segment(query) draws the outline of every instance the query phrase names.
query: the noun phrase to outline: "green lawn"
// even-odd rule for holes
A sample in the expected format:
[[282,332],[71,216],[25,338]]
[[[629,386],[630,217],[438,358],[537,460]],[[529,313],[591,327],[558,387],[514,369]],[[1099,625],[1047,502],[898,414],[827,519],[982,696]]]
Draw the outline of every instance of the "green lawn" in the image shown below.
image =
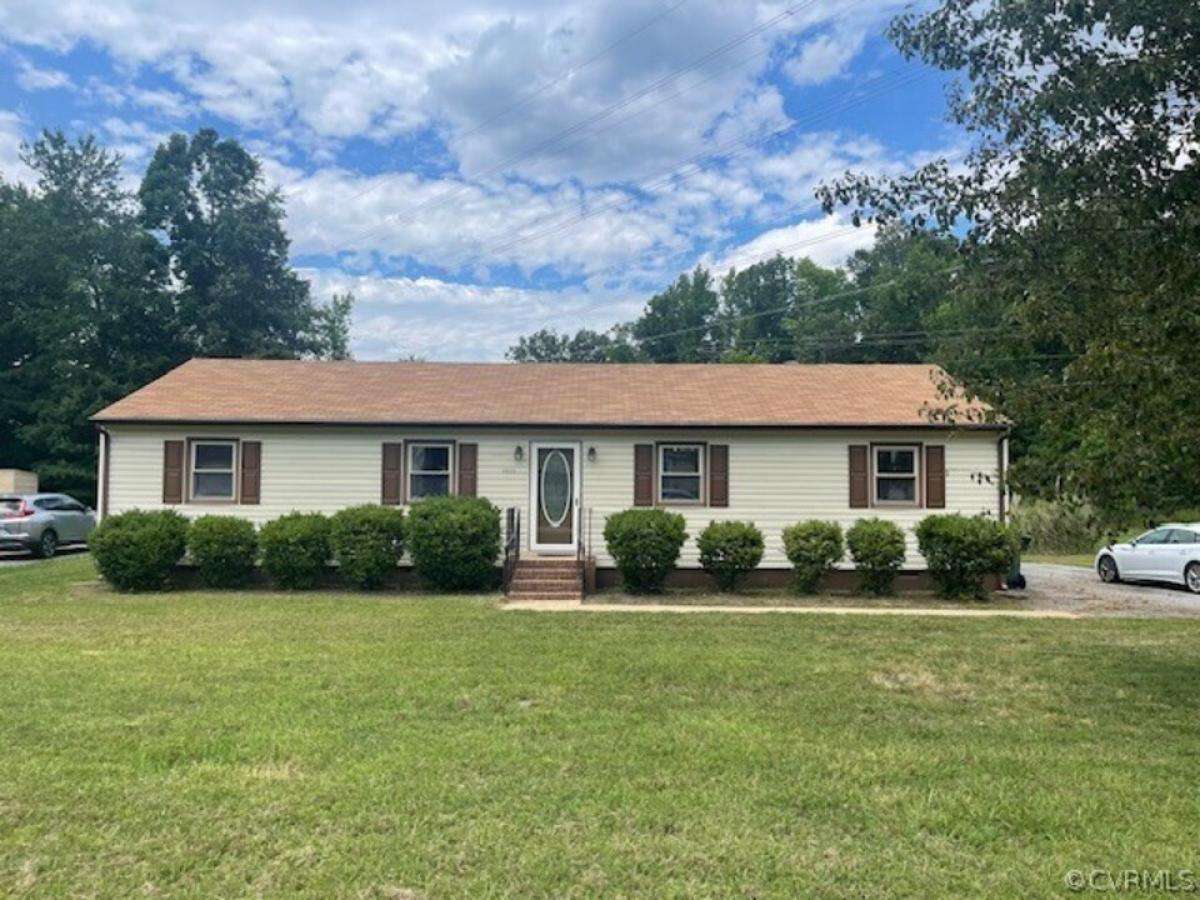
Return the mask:
[[88,585],[90,562],[79,557],[0,571],[0,894],[45,896],[280,895],[369,897],[546,896],[1042,896],[1058,894],[1067,869],[1196,869],[1200,799],[1200,623],[1175,620],[963,620],[893,617],[546,614],[500,611],[494,598],[233,594],[113,595]]

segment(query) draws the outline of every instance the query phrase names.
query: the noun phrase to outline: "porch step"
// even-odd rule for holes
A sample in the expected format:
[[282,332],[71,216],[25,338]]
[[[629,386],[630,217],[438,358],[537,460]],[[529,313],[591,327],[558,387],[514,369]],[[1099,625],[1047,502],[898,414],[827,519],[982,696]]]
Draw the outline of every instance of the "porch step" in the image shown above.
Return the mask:
[[518,562],[518,567],[525,569],[544,569],[553,570],[557,569],[578,570],[580,562],[574,557],[522,557]]
[[583,599],[583,580],[582,569],[577,559],[527,558],[518,560],[506,593],[510,600],[560,600],[569,601]]

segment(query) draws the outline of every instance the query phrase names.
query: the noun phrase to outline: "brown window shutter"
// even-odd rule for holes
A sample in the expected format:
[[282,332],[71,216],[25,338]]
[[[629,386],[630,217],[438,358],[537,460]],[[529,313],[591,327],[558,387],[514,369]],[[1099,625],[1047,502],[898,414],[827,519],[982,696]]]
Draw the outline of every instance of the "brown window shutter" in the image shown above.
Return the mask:
[[461,496],[474,497],[477,493],[478,444],[473,443],[461,443],[457,445],[458,451],[458,492]]
[[381,502],[386,505],[401,505],[403,497],[403,444],[399,442],[382,444],[382,475]]
[[634,506],[652,506],[654,502],[654,444],[635,444],[634,449]]
[[163,504],[179,504],[183,502],[184,473],[184,441],[169,440],[164,442],[163,497]]
[[944,508],[946,503],[945,490],[945,447],[941,445],[930,445],[925,448],[925,506],[929,508]]
[[241,446],[240,502],[244,504],[260,504],[261,475],[261,441],[242,441]]
[[869,448],[865,445],[849,445],[849,508],[865,508],[869,506],[869,481],[868,458]]
[[713,507],[727,507],[729,503],[728,482],[728,472],[729,450],[728,445],[710,445],[708,449],[709,465],[709,482],[708,491],[709,505]]

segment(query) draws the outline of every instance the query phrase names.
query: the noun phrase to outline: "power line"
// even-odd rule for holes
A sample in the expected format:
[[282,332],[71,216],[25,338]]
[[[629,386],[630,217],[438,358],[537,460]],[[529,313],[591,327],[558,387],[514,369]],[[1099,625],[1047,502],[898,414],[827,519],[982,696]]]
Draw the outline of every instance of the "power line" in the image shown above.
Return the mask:
[[[745,258],[745,262],[752,262],[764,258],[772,257],[786,250],[815,245],[825,241],[837,238],[858,230],[856,226],[848,226],[832,232],[816,236],[775,248],[764,256],[752,256]],[[610,304],[610,299],[579,309],[567,310],[547,316],[538,317],[541,325],[537,330],[544,330],[550,321],[567,316],[578,317],[598,310]],[[618,323],[598,333],[604,334],[619,328],[622,323]],[[610,271],[618,267],[613,266],[601,272]]]

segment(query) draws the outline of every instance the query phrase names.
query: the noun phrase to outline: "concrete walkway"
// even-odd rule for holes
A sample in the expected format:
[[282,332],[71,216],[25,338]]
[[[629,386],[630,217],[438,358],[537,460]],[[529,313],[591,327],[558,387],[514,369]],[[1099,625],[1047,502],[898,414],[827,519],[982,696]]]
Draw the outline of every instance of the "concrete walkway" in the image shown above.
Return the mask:
[[758,614],[770,613],[895,616],[924,616],[958,618],[989,618],[1002,617],[1044,619],[1072,619],[1081,618],[1076,613],[1053,610],[921,608],[826,606],[710,606],[675,604],[582,603],[578,601],[522,600],[503,604],[502,608],[508,610],[548,612],[623,612],[646,613],[713,613]]

